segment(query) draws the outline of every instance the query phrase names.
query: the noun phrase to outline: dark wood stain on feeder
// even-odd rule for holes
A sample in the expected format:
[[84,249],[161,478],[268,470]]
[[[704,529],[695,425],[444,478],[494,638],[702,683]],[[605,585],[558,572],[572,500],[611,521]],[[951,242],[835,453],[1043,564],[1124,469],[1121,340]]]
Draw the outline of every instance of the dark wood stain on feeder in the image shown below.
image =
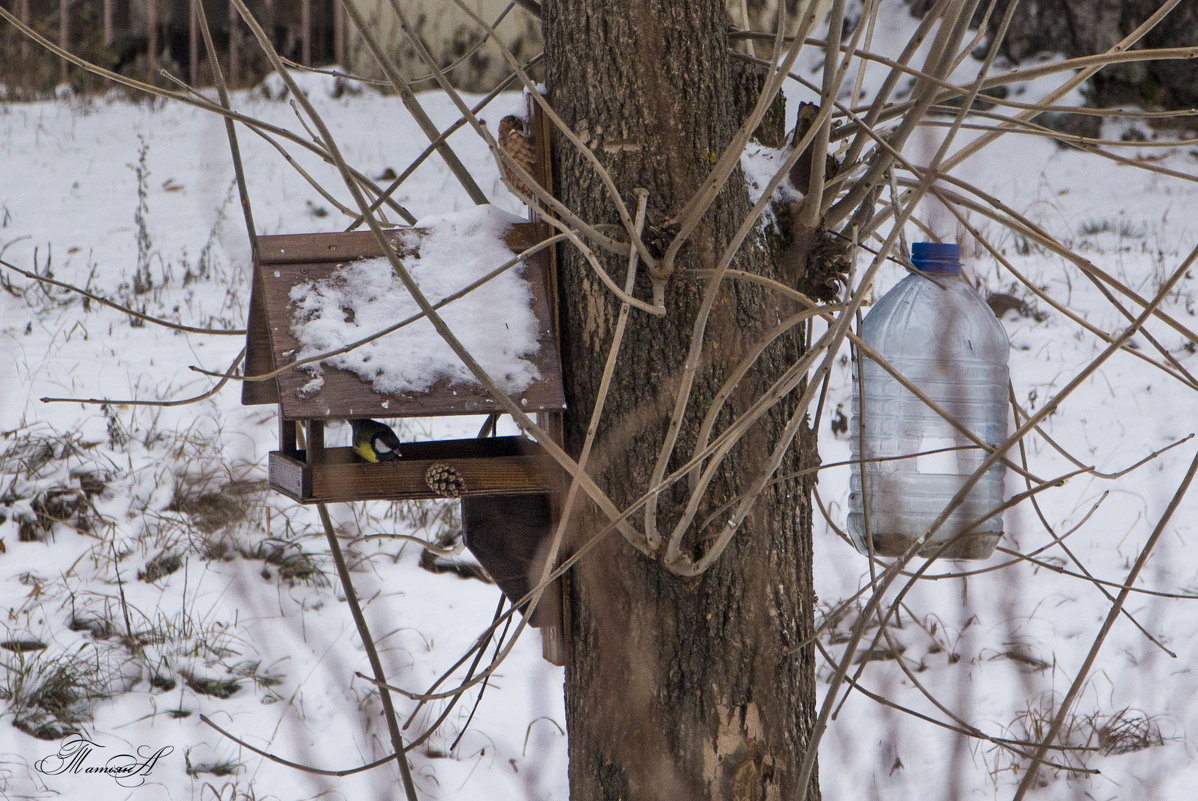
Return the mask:
[[[534,587],[544,565],[557,517],[554,496],[549,493],[523,497],[506,495],[466,497],[462,503],[462,516],[465,545],[513,604],[520,603]],[[559,582],[554,582],[547,587],[529,622],[541,630],[546,658],[558,665],[564,664],[562,589]]]

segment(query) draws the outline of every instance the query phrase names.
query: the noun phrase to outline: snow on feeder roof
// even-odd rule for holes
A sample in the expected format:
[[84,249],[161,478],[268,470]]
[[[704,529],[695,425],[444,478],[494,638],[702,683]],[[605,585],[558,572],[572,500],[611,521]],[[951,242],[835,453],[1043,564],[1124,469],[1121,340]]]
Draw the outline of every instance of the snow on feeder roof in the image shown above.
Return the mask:
[[[488,413],[499,407],[419,311],[370,232],[260,236],[254,292],[260,303],[257,325],[252,302],[247,365],[252,375],[346,346],[397,323],[416,317],[412,322],[370,343],[311,365],[286,371],[271,382],[246,382],[243,403],[279,402],[284,420]],[[388,233],[405,267],[433,305],[453,297],[437,312],[492,379],[530,412],[565,408],[548,302],[543,251],[455,297],[547,236],[544,229],[485,206]]]
[[[315,363],[285,370],[271,380],[243,384],[243,404],[279,403],[281,448],[269,456],[272,487],[304,503],[445,497],[440,483],[428,477],[451,466],[464,495],[506,495],[547,492],[552,471],[536,443],[517,437],[405,443],[400,461],[381,465],[360,462],[349,447],[325,448],[323,422],[335,420],[491,413],[502,409],[420,313],[371,232],[352,232],[259,237],[247,340],[247,375],[260,375],[351,344],[401,322],[406,324],[374,341]],[[486,206],[387,232],[390,244],[431,303],[454,333],[498,385],[528,412],[557,412],[565,407],[548,291],[549,251],[547,247],[503,270],[521,253],[550,236],[543,224],[527,223]],[[305,448],[297,445],[297,422],[307,425]]]

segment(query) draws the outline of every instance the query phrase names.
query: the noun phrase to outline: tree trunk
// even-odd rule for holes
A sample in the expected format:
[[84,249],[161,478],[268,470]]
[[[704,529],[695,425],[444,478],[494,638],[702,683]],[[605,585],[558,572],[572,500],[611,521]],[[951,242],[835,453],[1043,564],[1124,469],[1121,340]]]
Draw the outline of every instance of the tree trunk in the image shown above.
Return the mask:
[[[815,777],[803,792],[798,778],[815,712],[809,482],[798,470],[816,460],[813,436],[803,433],[721,559],[700,578],[680,579],[629,546],[618,534],[607,535],[570,573],[566,688],[571,794],[574,801],[819,799]],[[664,246],[671,234],[670,223],[726,146],[753,99],[729,56],[723,3],[712,0],[547,0],[544,4],[547,77],[554,107],[608,168],[630,209],[638,186],[650,190],[646,241]],[[738,172],[684,252],[683,271],[668,284],[664,319],[633,310],[588,470],[621,508],[644,494],[664,436],[706,281],[684,269],[711,268],[750,206]],[[580,452],[620,306],[572,249],[563,258],[560,278],[562,347],[568,402],[567,447]],[[753,284],[727,280],[712,312],[701,363],[671,471],[690,458],[702,416],[725,378],[763,335],[796,310],[787,302]],[[778,439],[795,406],[790,398],[775,406],[733,450],[707,493],[687,542],[693,553],[701,552],[730,514],[723,505],[740,498]],[[555,141],[557,195],[586,221],[611,224],[619,220],[593,168],[560,134]],[[743,413],[804,350],[802,330],[796,327],[774,341],[735,388],[720,419],[720,428]],[[749,240],[734,266],[795,285],[775,264],[768,236]],[[682,512],[689,484],[684,479],[660,497],[657,520],[666,535]],[[574,518],[574,551],[598,532],[605,521],[590,513]],[[626,261],[609,257],[604,266],[623,285]],[[638,282],[637,296],[648,298],[648,283]]]

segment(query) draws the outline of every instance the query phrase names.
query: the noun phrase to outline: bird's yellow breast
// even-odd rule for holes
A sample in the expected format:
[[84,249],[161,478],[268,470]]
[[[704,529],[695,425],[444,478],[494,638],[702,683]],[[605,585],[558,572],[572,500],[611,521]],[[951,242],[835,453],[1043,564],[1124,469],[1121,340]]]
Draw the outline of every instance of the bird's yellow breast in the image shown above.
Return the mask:
[[378,459],[370,446],[368,442],[356,442],[353,446],[353,451],[366,461],[372,463],[378,463]]

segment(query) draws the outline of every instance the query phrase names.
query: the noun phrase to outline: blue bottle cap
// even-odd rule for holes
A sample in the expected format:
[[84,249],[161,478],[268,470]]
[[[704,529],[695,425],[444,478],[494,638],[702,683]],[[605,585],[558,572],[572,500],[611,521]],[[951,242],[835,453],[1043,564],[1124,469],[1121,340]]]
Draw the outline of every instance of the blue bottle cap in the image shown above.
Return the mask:
[[955,274],[960,272],[960,249],[956,243],[917,242],[912,244],[912,260],[915,268],[923,272]]

